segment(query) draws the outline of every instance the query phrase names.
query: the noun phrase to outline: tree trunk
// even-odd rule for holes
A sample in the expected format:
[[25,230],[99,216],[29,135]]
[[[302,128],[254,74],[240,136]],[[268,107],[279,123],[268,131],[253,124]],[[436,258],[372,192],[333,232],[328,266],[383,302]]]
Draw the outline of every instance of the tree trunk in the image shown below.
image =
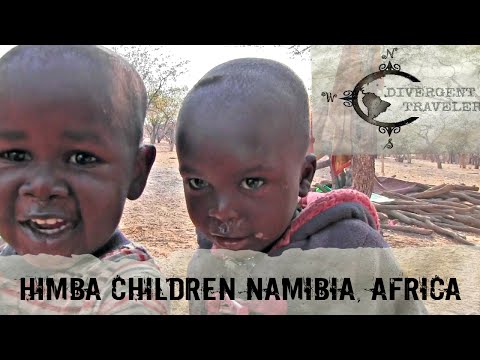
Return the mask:
[[459,158],[460,168],[465,169],[466,167],[466,154],[460,154]]
[[151,144],[155,144],[156,142],[156,136],[154,132],[153,131],[150,135],[150,142]]
[[480,161],[480,156],[479,156],[475,154],[473,155],[472,156],[472,164],[474,167],[474,169],[479,169]]
[[453,164],[455,163],[455,156],[453,152],[451,150],[448,154],[448,163]]
[[374,155],[353,155],[352,162],[353,188],[365,194],[370,197],[373,191],[375,174],[375,160]]
[[442,169],[442,162],[440,157],[439,154],[435,154],[434,157],[435,160],[437,164],[437,169]]
[[384,153],[382,153],[381,162],[381,172],[382,176],[385,176],[384,165],[384,161],[385,157]]
[[[342,101],[337,101],[322,107],[326,111],[325,120],[322,125],[322,129],[330,126],[329,136],[332,140],[332,155],[352,155],[351,173],[345,173],[345,187],[351,178],[352,188],[371,196],[373,189],[375,174],[375,154],[377,150],[377,140],[378,128],[364,121],[351,109],[346,109]],[[343,94],[346,89],[350,89],[355,82],[351,79],[361,79],[374,72],[378,72],[379,66],[382,62],[381,58],[383,46],[364,47],[355,45],[344,45],[342,50],[336,72],[332,93]],[[377,85],[383,88],[383,80],[378,78]],[[318,144],[322,138],[316,134]],[[332,176],[332,182],[335,183],[335,177]],[[325,104],[325,99],[321,102]]]
[[407,156],[407,161],[408,159],[407,163],[410,164],[412,163],[412,157],[410,153],[408,153]]
[[169,141],[169,151],[172,152],[174,148],[174,141]]

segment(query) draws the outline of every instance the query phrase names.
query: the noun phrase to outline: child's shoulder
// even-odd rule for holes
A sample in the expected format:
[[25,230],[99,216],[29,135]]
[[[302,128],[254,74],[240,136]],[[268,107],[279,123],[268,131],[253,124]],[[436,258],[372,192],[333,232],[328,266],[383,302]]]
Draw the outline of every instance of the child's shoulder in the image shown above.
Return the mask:
[[299,247],[303,249],[324,248],[347,248],[370,247],[389,247],[379,232],[380,226],[378,215],[374,206],[366,195],[351,189],[340,189],[324,194],[311,192],[299,202],[302,208],[300,213],[292,222],[289,230],[286,235],[272,250],[281,252],[291,247]]
[[15,253],[15,252],[11,246],[10,246],[1,239],[0,240],[0,256],[5,256],[14,255]]
[[145,247],[135,242],[130,240],[118,228],[108,243],[103,247],[95,252],[93,255],[101,260],[116,261],[127,259],[138,261],[148,261],[153,259],[153,258]]
[[340,189],[325,193],[309,192],[307,196],[300,201],[300,203],[303,209],[302,214],[302,219],[301,223],[311,218],[322,214],[331,209],[338,209],[339,206],[347,204],[352,204],[358,206],[371,221],[370,224],[376,231],[380,228],[380,223],[377,211],[368,196],[356,190],[350,189]]
[[102,260],[117,261],[123,259],[128,259],[140,261],[147,261],[153,259],[149,252],[142,246],[134,242],[130,241],[129,242],[121,245],[121,246],[111,250],[99,257]]

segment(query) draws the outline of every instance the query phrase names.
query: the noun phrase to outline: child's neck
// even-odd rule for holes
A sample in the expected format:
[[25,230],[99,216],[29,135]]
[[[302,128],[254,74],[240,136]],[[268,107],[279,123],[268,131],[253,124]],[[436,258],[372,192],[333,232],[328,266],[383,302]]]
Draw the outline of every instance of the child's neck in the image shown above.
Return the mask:
[[92,255],[98,258],[100,258],[107,253],[113,250],[129,243],[128,239],[124,236],[118,228],[116,230],[108,242],[100,248],[93,252]]
[[263,248],[262,253],[264,253],[268,254],[277,243],[283,239],[286,234],[290,229],[291,222],[300,214],[301,210],[300,206],[299,208],[298,206],[295,210],[290,222],[290,224],[286,229],[282,235],[264,249]]

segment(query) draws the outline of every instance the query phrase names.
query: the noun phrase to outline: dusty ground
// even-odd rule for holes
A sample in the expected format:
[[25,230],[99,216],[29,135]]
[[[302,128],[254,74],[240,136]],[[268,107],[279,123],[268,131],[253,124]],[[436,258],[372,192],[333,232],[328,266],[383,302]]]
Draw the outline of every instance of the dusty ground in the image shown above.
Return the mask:
[[[166,276],[185,276],[189,258],[196,247],[195,232],[189,219],[184,200],[182,181],[178,171],[178,164],[175,151],[169,153],[167,144],[159,144],[157,148],[157,157],[144,193],[137,201],[127,201],[120,226],[127,237],[145,246],[156,258],[164,270]],[[445,183],[451,183],[480,186],[480,171],[472,168],[460,169],[458,165],[444,164],[444,169],[438,170],[433,162],[413,159],[413,164],[399,163],[390,158],[385,158],[385,176],[395,176],[399,179],[424,183],[432,185],[439,185]],[[393,248],[420,247],[435,247],[454,244],[448,238],[437,235],[431,236],[424,236],[395,232],[387,230],[383,233],[385,238]],[[174,314],[186,313],[186,303],[177,301],[173,305],[172,310]],[[314,181],[329,177],[326,169],[317,171]],[[466,234],[467,240],[480,244],[480,236],[472,234]],[[380,159],[376,165],[377,175],[382,175]]]
[[166,144],[157,145],[157,157],[152,169],[144,193],[137,201],[127,201],[120,226],[124,233],[132,240],[142,244],[156,257],[167,256],[172,252],[178,250],[195,248],[195,230],[189,219],[184,199],[182,180],[178,172],[178,164],[175,151],[170,153]]

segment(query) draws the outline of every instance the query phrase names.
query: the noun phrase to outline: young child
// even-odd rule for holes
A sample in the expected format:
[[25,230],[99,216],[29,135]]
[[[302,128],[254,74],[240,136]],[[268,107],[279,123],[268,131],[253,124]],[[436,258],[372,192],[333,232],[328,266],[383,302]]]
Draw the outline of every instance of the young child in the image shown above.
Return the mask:
[[[38,46],[16,46],[0,59],[0,200],[2,207],[0,214],[0,236],[7,243],[0,247],[0,255],[58,255],[65,257],[90,254],[101,260],[109,260],[121,265],[121,276],[125,278],[139,275],[160,277],[161,273],[146,250],[126,239],[117,227],[119,223],[126,199],[136,200],[142,193],[156,155],[154,146],[141,144],[143,137],[143,123],[146,115],[147,97],[143,81],[131,65],[119,56],[105,48],[94,46]],[[75,307],[75,312],[64,303],[60,306],[37,302],[22,302],[22,312],[75,313],[90,313],[93,308],[98,313],[143,313],[166,314],[168,304],[158,301],[113,301],[111,297],[102,298],[101,304]],[[8,297],[3,297],[2,303],[8,302]]]
[[[316,157],[307,153],[309,142],[309,110],[308,95],[300,78],[289,68],[271,59],[244,58],[230,61],[213,68],[192,88],[183,103],[178,117],[176,141],[180,172],[184,182],[184,190],[189,215],[197,230],[199,249],[251,250],[277,257],[288,249],[346,248],[373,247],[384,248],[388,246],[379,231],[378,215],[366,195],[353,190],[338,190],[327,194],[309,193],[312,179],[316,170]],[[203,273],[198,254],[191,261],[189,273]],[[192,312],[206,313],[204,305]]]

